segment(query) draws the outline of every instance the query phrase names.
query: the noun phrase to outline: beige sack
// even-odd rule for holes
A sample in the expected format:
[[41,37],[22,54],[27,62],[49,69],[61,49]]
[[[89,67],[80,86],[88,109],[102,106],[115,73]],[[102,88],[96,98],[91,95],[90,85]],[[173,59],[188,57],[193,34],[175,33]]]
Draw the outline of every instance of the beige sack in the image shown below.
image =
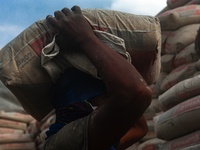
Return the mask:
[[166,111],[171,108],[180,103],[188,99],[198,95],[200,94],[200,75],[197,76],[180,82],[174,86],[158,97],[158,102],[159,106],[162,111]]
[[16,121],[27,123],[29,123],[33,120],[35,119],[31,116],[26,114],[24,114],[13,112],[6,112],[2,110],[1,112],[0,110],[0,118],[5,119]]
[[165,46],[163,50],[162,48],[163,53],[172,54],[177,54],[186,47],[191,44],[195,42],[195,37],[196,39],[197,32],[199,28],[200,24],[193,24],[189,25],[182,27],[175,31],[170,34],[172,34],[175,36],[171,37],[173,36],[168,36],[168,38],[166,40]]
[[195,48],[195,44],[193,43],[191,44],[182,50],[176,55],[172,54],[168,54],[162,55],[161,60],[161,71],[168,72],[170,72],[176,68],[182,65],[191,63],[199,60],[200,56],[199,53],[196,52]]
[[[190,150],[199,150],[198,148],[200,148],[199,146],[200,144],[200,132],[199,130],[195,132],[194,132],[179,138],[173,140],[165,143],[161,145],[160,146],[160,150],[187,150],[185,149]],[[191,148],[196,148],[197,146],[194,145],[198,145],[198,147],[197,149],[193,149]]]
[[171,9],[170,8],[170,7],[167,6],[163,8],[155,17],[156,17],[161,14]]
[[200,0],[191,0],[190,2],[185,5],[195,5],[200,4]]
[[157,138],[159,138],[167,141],[172,140],[176,138],[178,138],[193,132],[200,129],[200,118],[198,117],[200,113],[200,96],[196,96],[196,97],[190,99],[172,108],[159,116],[154,117],[154,121],[156,122],[155,127],[156,134]]
[[21,130],[26,131],[27,127],[27,125],[28,124],[19,122],[6,120],[4,119],[0,119],[0,127],[10,128],[14,129],[18,129]]
[[187,5],[189,6],[185,6],[170,10],[163,13],[157,16],[159,18],[161,25],[161,27],[162,31],[171,30],[175,30],[181,27],[191,24],[195,24],[200,23],[200,6],[198,5]]
[[183,65],[175,69],[167,76],[163,79],[161,86],[161,91],[165,92],[166,91],[178,83],[182,81],[190,78],[193,77],[196,72],[200,70],[200,69],[199,65],[200,61],[192,63],[184,65]]
[[[52,41],[54,36],[56,33],[50,24],[44,19],[36,22],[26,29],[5,47],[0,52],[0,79],[12,92],[17,98],[27,112],[39,121],[47,115],[53,108],[50,102],[50,94],[53,86],[53,82],[49,75],[41,66],[41,52],[44,47]],[[82,11],[88,21],[95,29],[104,31],[120,37],[120,38],[124,39],[127,51],[133,54],[133,65],[140,71],[144,71],[146,76],[151,76],[151,84],[156,81],[160,71],[160,47],[161,49],[160,40],[160,24],[157,18],[146,16],[140,16],[109,10],[87,9]],[[76,64],[70,64],[67,60],[62,58],[61,54],[59,58],[54,58],[53,60],[55,64],[59,64],[61,68],[64,66],[68,65],[68,67],[84,64],[83,62],[76,62]],[[73,61],[75,59],[71,59],[71,63]],[[64,60],[64,64],[62,64],[63,60]]]
[[160,139],[154,138],[149,140],[148,140],[139,145],[137,150],[160,150],[159,146],[163,144],[164,142],[165,144],[165,141]]
[[161,90],[161,86],[164,79],[167,77],[168,73],[165,72],[161,72],[159,77],[155,85],[154,90],[153,97],[156,98],[161,94],[165,91],[163,91]]
[[34,120],[33,121],[32,120],[27,128],[26,133],[26,134],[30,134],[33,139],[37,138],[36,137],[40,132],[40,125],[38,121]]
[[0,80],[0,111],[3,110],[7,111],[8,112],[14,111],[17,112],[22,113],[26,113],[24,109],[23,109],[21,105],[16,98]]
[[30,135],[28,134],[0,134],[0,144],[11,143],[17,143],[28,142],[32,142],[32,139]]
[[[161,49],[162,47],[161,54],[164,54],[164,49],[166,45],[167,47],[166,42],[166,41],[169,35],[170,36],[174,37],[176,35],[171,31],[162,31],[161,34],[161,42],[162,46]],[[171,35],[171,33],[172,33],[172,34]]]
[[167,5],[172,9],[182,6],[186,4],[190,1],[192,0],[167,0]]
[[22,130],[20,130],[8,128],[0,128],[0,134],[22,134],[25,132]]
[[0,150],[36,150],[35,143],[33,142],[29,142],[25,143],[18,143],[4,144],[0,144]]
[[148,130],[147,134],[140,140],[142,141],[146,141],[150,139],[157,137],[156,136],[154,128],[155,122],[152,120],[147,120]]

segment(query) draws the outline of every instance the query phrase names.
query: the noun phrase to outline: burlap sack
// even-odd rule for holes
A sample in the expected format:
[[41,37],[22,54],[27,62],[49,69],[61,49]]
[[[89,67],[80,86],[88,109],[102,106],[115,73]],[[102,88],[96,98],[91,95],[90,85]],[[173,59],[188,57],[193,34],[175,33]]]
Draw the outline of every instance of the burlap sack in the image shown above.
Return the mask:
[[200,94],[200,75],[197,76],[180,82],[179,83],[172,87],[164,93],[158,97],[158,102],[159,106],[162,111],[166,111],[171,108],[180,103],[188,99],[198,95]]
[[157,123],[155,125],[156,137],[167,141],[172,140],[176,138],[178,138],[193,132],[200,129],[200,118],[198,117],[200,112],[200,96],[198,96],[193,98],[192,98],[172,108],[159,116],[154,117],[154,121]]
[[13,143],[17,143],[28,142],[32,142],[32,139],[30,135],[28,134],[0,134],[0,144]]
[[24,109],[23,109],[21,105],[16,98],[10,91],[6,86],[5,88],[5,86],[0,80],[0,111],[3,110],[7,111],[8,112],[14,111],[17,112],[22,113],[26,113]]
[[170,10],[163,13],[157,16],[159,19],[161,24],[161,28],[163,31],[170,30],[175,30],[181,27],[191,24],[195,24],[200,23],[200,6],[198,5],[187,5],[189,6],[185,6]]
[[200,57],[199,52],[198,54],[196,50],[195,49],[195,44],[193,43],[191,44],[182,50],[177,54],[173,55],[175,54],[168,54],[162,55],[161,60],[161,71],[168,72],[170,72],[176,68],[182,65],[187,64],[198,61]]
[[5,144],[0,144],[0,149],[3,150],[35,150],[36,148],[35,143],[33,142],[29,142],[25,143],[19,143]]
[[168,36],[168,39],[167,37],[165,45],[164,49],[162,49],[163,52],[161,53],[173,54],[177,54],[186,47],[191,44],[195,42],[195,40],[200,24],[193,24],[189,25],[182,27],[175,31],[170,34],[172,34],[175,36]]
[[[187,135],[173,140],[162,144],[161,146],[160,144],[160,150],[187,150],[185,149],[190,150],[199,150],[200,146],[199,148],[200,142],[200,132],[198,129],[198,131],[191,133]],[[198,149],[197,146],[198,144],[198,147]],[[195,148],[197,149],[192,149]]]
[[31,116],[26,114],[24,114],[13,112],[6,112],[2,110],[1,112],[0,110],[0,118],[5,119],[16,121],[27,123],[29,123],[33,120],[35,119]]
[[[53,83],[49,75],[41,66],[41,52],[44,47],[51,42],[56,32],[46,20],[44,19],[36,22],[25,30],[0,51],[1,60],[0,69],[0,78],[2,81],[12,92],[18,99],[26,111],[39,121],[47,115],[52,109],[50,102],[50,95]],[[88,9],[82,11],[83,13],[94,29],[102,30],[108,33],[110,33],[124,39],[127,51],[133,54],[133,63],[140,73],[141,72],[152,78],[151,82],[155,82],[160,72],[160,40],[160,24],[157,18],[146,16],[141,16],[108,10]],[[65,59],[60,55],[52,60],[57,64],[58,62],[62,65],[74,66]],[[64,59],[64,63],[62,63]]]
[[200,70],[199,63],[200,65],[200,61],[199,61],[192,63],[183,65],[175,69],[172,72],[171,71],[169,75],[164,78],[160,87],[162,92],[165,92],[166,91],[178,83],[186,79],[188,79],[194,76],[195,73]]
[[149,140],[148,140],[139,145],[137,150],[160,150],[159,146],[163,144],[164,142],[165,144],[165,141],[160,139],[154,138]]
[[182,6],[186,4],[190,1],[192,0],[167,0],[167,5],[172,9]]

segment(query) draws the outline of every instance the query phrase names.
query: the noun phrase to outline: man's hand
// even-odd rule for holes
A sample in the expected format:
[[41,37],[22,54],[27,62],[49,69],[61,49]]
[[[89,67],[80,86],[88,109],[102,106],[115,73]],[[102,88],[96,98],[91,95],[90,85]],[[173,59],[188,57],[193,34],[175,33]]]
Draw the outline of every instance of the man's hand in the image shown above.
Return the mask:
[[60,11],[57,11],[54,13],[55,17],[53,17],[49,15],[46,18],[51,25],[58,31],[60,37],[59,46],[61,45],[63,47],[64,45],[65,49],[67,48],[77,48],[91,38],[95,38],[93,37],[95,36],[92,30],[92,28],[82,14],[81,8],[77,6],[73,6],[70,11],[68,8],[64,8]]

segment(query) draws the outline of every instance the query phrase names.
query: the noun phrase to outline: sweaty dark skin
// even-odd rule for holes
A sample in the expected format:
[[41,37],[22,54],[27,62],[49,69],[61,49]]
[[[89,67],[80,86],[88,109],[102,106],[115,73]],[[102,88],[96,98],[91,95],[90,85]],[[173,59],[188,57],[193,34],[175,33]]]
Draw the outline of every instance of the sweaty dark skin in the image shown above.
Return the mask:
[[85,54],[91,61],[94,64],[98,71],[107,88],[107,93],[91,99],[89,101],[95,106],[99,107],[91,113],[89,121],[88,142],[89,150],[106,150],[112,146],[118,141],[120,140],[120,144],[118,150],[122,150],[136,142],[144,136],[147,131],[146,123],[142,115],[151,102],[152,93],[140,73],[136,70],[134,66],[129,63],[121,56],[98,39],[94,34],[91,27],[82,14],[80,7],[74,6],[71,10],[67,8],[55,12],[55,17],[47,16],[47,19],[52,26],[56,29],[61,37],[59,43],[62,50],[68,50],[65,48],[77,49],[85,53]]

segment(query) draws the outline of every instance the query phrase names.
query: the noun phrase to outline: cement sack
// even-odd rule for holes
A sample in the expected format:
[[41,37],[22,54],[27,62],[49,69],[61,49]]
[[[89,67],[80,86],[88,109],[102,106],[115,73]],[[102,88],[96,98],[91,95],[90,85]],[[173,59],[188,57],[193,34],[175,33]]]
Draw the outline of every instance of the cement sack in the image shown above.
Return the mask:
[[156,98],[164,92],[164,91],[161,90],[161,86],[164,79],[167,77],[168,73],[164,72],[161,72],[159,77],[155,85],[154,90],[153,97]]
[[156,137],[167,141],[174,140],[172,139],[178,138],[193,132],[200,129],[200,118],[198,117],[200,113],[200,96],[197,96],[179,104],[162,114],[158,116],[154,117],[155,125]]
[[32,139],[30,135],[28,134],[0,134],[0,144],[13,143],[17,143],[28,142],[32,142]]
[[21,130],[26,131],[27,127],[27,125],[28,124],[24,123],[13,121],[2,119],[0,119],[0,127],[10,128],[15,129],[17,129]]
[[156,136],[154,128],[155,123],[154,120],[147,120],[148,130],[147,134],[140,140],[142,141],[146,141],[150,139],[157,137]]
[[27,128],[26,133],[26,134],[30,134],[33,139],[35,139],[40,132],[40,125],[38,121],[34,120],[33,121],[32,120]]
[[42,131],[48,128],[49,128],[50,125],[54,123],[55,123],[56,119],[56,115],[55,114],[51,116],[42,124],[41,123],[40,130]]
[[172,9],[183,6],[184,5],[191,1],[192,0],[167,0],[167,5]]
[[9,89],[0,81],[0,105],[1,103],[0,107],[0,110],[4,110],[9,112],[12,111],[18,112],[21,113],[26,113],[25,111],[14,95],[9,91],[11,90],[7,90]]
[[0,118],[10,120],[22,122],[26,123],[30,123],[33,119],[34,121],[34,119],[31,115],[18,113],[14,112],[6,112],[2,110],[1,112],[0,110]]
[[36,147],[34,142],[29,142],[25,143],[19,143],[5,144],[0,144],[0,150],[36,150]]
[[157,16],[159,18],[161,25],[161,29],[162,31],[171,30],[176,30],[184,26],[191,24],[196,24],[200,23],[200,6],[198,5],[187,5],[189,6],[185,6],[170,10],[163,13]]
[[46,132],[46,131],[50,129],[46,129],[44,130],[39,134],[38,135],[35,140],[36,145],[39,145],[45,142],[45,138],[47,137]]
[[166,111],[178,104],[182,102],[195,96],[200,95],[200,75],[194,77],[180,82],[174,86],[172,87],[164,93],[158,97],[158,103],[159,107],[162,111]]
[[0,134],[22,134],[25,132],[22,130],[20,130],[8,128],[0,128]]
[[144,113],[143,116],[144,114],[145,120],[148,120],[153,119],[153,118],[155,115],[156,114],[154,110],[153,110],[148,107]]
[[[0,79],[12,92],[17,98],[27,112],[39,121],[47,115],[53,108],[50,103],[50,94],[52,89],[53,83],[52,79],[45,69],[41,67],[41,50],[52,41],[54,36],[56,33],[50,24],[44,19],[42,19],[33,24],[25,30],[0,51],[0,63],[1,61],[0,70]],[[133,55],[132,61],[134,65],[139,72],[143,71],[147,76],[151,77],[151,84],[156,81],[160,71],[160,51],[161,47],[160,36],[160,24],[158,19],[154,17],[134,15],[110,10],[88,9],[82,11],[88,21],[93,27],[96,30],[101,30],[121,38],[125,41],[126,50]],[[77,53],[76,55],[61,54],[51,61],[63,69],[69,67],[74,66],[88,73],[91,73],[91,67],[88,72],[88,66],[84,66],[83,61],[74,61],[75,56],[83,58],[81,54]],[[62,56],[67,56],[67,60]],[[59,75],[61,71],[57,70]],[[69,50],[65,52],[71,53]],[[89,61],[84,59],[86,63]],[[128,54],[124,52],[125,56]],[[122,48],[122,45],[118,47]],[[97,72],[92,69],[92,71]]]
[[171,9],[170,8],[170,7],[167,6],[163,8],[155,17],[156,17],[161,14]]
[[144,113],[144,116],[146,120],[152,120],[153,118],[156,114],[156,113],[160,112],[160,109],[158,103],[158,99],[152,99],[152,101],[150,105],[146,110]]
[[162,49],[163,52],[161,53],[173,54],[177,54],[186,47],[191,44],[195,42],[195,40],[200,24],[192,24],[182,27],[175,31],[170,34],[175,35],[173,36],[168,36],[168,39],[167,37],[165,45],[164,49]]
[[[168,46],[166,45],[166,41],[169,35],[170,36],[174,37],[176,35],[171,31],[162,31],[161,34],[161,40],[162,38],[161,42],[161,46],[162,44],[161,49],[161,54],[165,54],[164,53],[165,46]],[[172,33],[172,34],[171,35],[171,33]]]
[[175,69],[163,79],[161,86],[161,91],[166,91],[178,83],[182,81],[190,78],[193,77],[196,72],[200,70],[200,65],[199,67],[200,61],[199,61],[192,63],[183,65]]
[[[147,108],[156,113],[159,113],[161,111],[159,107],[158,100],[158,99],[153,98],[151,103],[149,107]],[[155,116],[155,115],[154,114],[154,116]]]
[[137,150],[160,150],[159,146],[163,144],[164,142],[165,144],[165,141],[160,139],[154,138],[149,140],[148,140],[139,145]]
[[[165,143],[160,146],[160,150],[187,150],[185,149],[189,150],[195,150],[195,149],[192,149],[192,148],[196,147],[198,147],[194,145],[199,145],[200,143],[200,132],[199,130],[195,132],[194,132],[182,137],[175,139],[171,141],[169,141]],[[198,150],[200,149],[196,149],[197,150]],[[191,148],[191,149],[188,149],[190,148]]]
[[200,148],[200,144],[198,144],[196,145],[191,146],[181,149],[184,150],[199,150]]
[[162,55],[161,60],[161,71],[168,72],[170,72],[176,68],[182,65],[187,64],[198,61],[200,57],[199,52],[198,54],[196,50],[195,49],[195,44],[193,43],[191,44],[182,50],[177,54],[173,55],[175,54],[168,54]]
[[200,0],[191,0],[190,2],[185,5],[199,5],[200,4]]

